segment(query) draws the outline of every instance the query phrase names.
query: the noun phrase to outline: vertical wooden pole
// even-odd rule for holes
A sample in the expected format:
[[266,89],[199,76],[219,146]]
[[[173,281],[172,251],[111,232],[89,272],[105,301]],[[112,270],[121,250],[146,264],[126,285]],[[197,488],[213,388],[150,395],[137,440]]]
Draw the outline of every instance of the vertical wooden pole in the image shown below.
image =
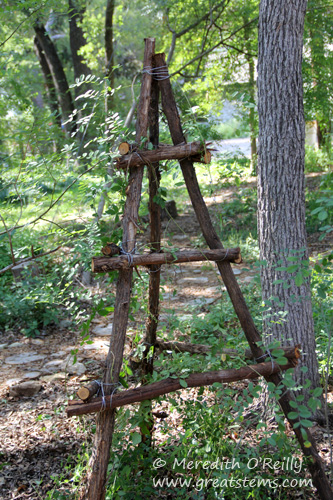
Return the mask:
[[[321,499],[326,500],[333,498],[333,492],[325,472],[323,464],[317,450],[315,441],[309,429],[304,429],[304,436],[301,431],[301,427],[296,428],[292,426],[300,420],[288,418],[289,413],[294,411],[290,404],[291,396],[287,390],[279,400],[280,405],[286,417],[293,429],[305,456],[309,458],[309,469],[315,486],[318,490]],[[252,318],[229,262],[218,262],[218,267],[250,347],[255,359],[259,358],[264,354],[258,343],[261,339]],[[203,199],[191,159],[180,160],[180,164],[193,207],[207,243],[211,249],[224,248],[212,224],[207,207]],[[175,145],[185,141],[176,104],[169,79],[159,81],[161,92],[163,110],[167,118],[172,139]],[[277,386],[281,383],[281,377],[279,373],[271,376],[265,376],[266,380],[272,382]],[[156,54],[155,59],[158,66],[166,65],[164,54]]]
[[[128,319],[131,292],[133,268],[120,271],[117,286],[113,328],[111,336],[110,344],[103,381],[105,395],[109,395],[116,390],[123,359],[123,355]],[[106,409],[99,413],[96,419],[96,430],[93,449],[86,478],[84,482],[84,487],[80,496],[80,500],[105,500],[105,494],[107,470],[114,428],[115,416],[115,410]],[[138,212],[140,201],[144,167],[130,169],[126,200],[123,219],[123,239],[122,246],[125,251],[130,252],[134,250],[135,246],[137,228]],[[150,101],[152,77],[148,72],[144,72],[143,76],[139,103],[136,134],[136,141],[139,145],[142,137],[147,137],[148,125],[148,113]],[[151,68],[155,45],[155,39],[149,38],[145,39],[144,68]]]
[[[143,377],[148,374],[153,372],[153,359],[147,359],[147,355],[150,347],[154,345],[156,340],[156,332],[158,323],[159,305],[160,270],[161,266],[155,265],[150,267],[149,284],[149,293],[148,316],[146,324],[146,330],[145,341],[147,345],[143,362]],[[149,191],[150,234],[150,246],[152,252],[159,252],[161,247],[161,229],[160,206],[154,200],[159,188],[161,175],[158,163],[148,165]],[[156,149],[158,147],[159,139],[159,111],[158,107],[159,101],[159,88],[157,79],[152,81],[152,91],[149,118],[150,141]]]
[[[149,287],[148,310],[148,315],[146,323],[146,330],[144,340],[145,346],[144,356],[142,362],[142,384],[146,383],[148,375],[153,373],[153,354],[150,348],[155,345],[159,311],[160,270],[161,266],[157,265],[153,265],[149,267]],[[160,206],[153,200],[157,194],[160,184],[161,175],[158,162],[147,165],[149,184],[149,203],[150,225],[150,244],[151,252],[159,252],[161,247],[161,227]],[[151,99],[149,114],[149,139],[155,149],[159,146],[159,88],[157,80],[152,80]],[[144,404],[147,412],[147,403],[150,408],[150,414],[145,423],[146,429],[142,429],[142,440],[147,444],[151,444],[153,429],[153,416],[151,415],[152,401],[146,401]],[[153,67],[155,67],[155,62],[153,57]]]

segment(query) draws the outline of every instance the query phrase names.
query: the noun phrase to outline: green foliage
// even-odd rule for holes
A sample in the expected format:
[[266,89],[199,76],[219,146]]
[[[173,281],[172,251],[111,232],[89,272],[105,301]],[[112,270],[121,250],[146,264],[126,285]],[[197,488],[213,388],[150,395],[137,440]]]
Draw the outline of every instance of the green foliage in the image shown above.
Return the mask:
[[308,206],[309,214],[307,218],[307,227],[313,231],[319,231],[322,233],[319,238],[319,240],[323,240],[325,236],[332,232],[333,228],[333,176],[332,172],[329,172],[321,178],[320,185],[320,190],[311,192]]
[[305,173],[314,172],[322,172],[327,171],[329,167],[332,163],[332,160],[330,160],[330,155],[325,150],[321,149],[316,149],[311,146],[306,145],[305,150]]
[[305,20],[305,30],[304,37],[305,45],[303,67],[305,112],[307,120],[316,120],[320,128],[323,138],[321,146],[326,145],[327,149],[330,149],[330,122],[332,114],[332,81],[333,53],[331,44],[332,22],[332,6],[327,4],[324,0],[309,0],[307,8],[307,14]]

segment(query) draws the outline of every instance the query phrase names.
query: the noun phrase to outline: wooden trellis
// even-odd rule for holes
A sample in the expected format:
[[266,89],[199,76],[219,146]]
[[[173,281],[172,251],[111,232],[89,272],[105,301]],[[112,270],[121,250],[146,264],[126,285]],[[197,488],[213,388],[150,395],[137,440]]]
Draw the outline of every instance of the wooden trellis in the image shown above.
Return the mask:
[[[281,383],[281,371],[295,366],[300,356],[299,347],[284,348],[287,364],[280,366],[266,359],[268,355],[260,346],[261,337],[256,328],[230,264],[241,262],[240,249],[224,249],[213,226],[207,207],[201,194],[194,167],[193,161],[210,162],[209,145],[198,142],[187,144],[183,132],[171,85],[164,54],[155,54],[155,39],[145,39],[145,48],[142,84],[138,109],[135,144],[122,143],[120,149],[121,155],[116,162],[119,168],[127,169],[129,173],[123,220],[123,240],[120,248],[113,243],[103,249],[104,257],[93,257],[92,272],[106,272],[119,269],[113,327],[103,380],[83,388],[78,393],[83,401],[71,401],[67,409],[68,416],[97,413],[94,446],[85,483],[80,499],[97,500],[104,499],[108,462],[113,432],[116,407],[153,398],[180,389],[182,385],[178,379],[168,379],[121,392],[116,392],[121,368],[128,320],[133,270],[134,266],[145,266],[150,270],[149,283],[149,312],[146,324],[145,342],[147,346],[143,362],[143,382],[153,370],[153,357],[148,357],[149,346],[157,346],[160,342],[156,339],[159,305],[160,268],[164,264],[171,265],[180,262],[212,260],[216,263],[250,347],[252,357],[262,362],[238,369],[192,374],[186,380],[188,387],[209,385],[215,382],[227,382],[261,376],[277,385]],[[154,202],[161,176],[158,163],[162,159],[178,159],[193,207],[209,249],[203,251],[195,250],[172,253],[161,253],[161,237],[160,206]],[[148,170],[149,184],[150,238],[151,253],[142,255],[135,254],[138,214],[144,169],[145,164]],[[305,455],[311,458],[309,467],[315,484],[322,498],[331,498],[332,492],[310,431],[305,430],[305,440],[299,426],[294,430]],[[173,145],[159,145],[159,96],[169,126]],[[290,404],[291,395],[285,391],[279,401],[282,408],[292,426],[298,419],[289,419],[288,415],[293,409]],[[154,148],[151,152],[147,147],[148,137]],[[98,397],[93,397],[101,387],[103,393]],[[305,445],[305,441],[309,442],[311,446]]]

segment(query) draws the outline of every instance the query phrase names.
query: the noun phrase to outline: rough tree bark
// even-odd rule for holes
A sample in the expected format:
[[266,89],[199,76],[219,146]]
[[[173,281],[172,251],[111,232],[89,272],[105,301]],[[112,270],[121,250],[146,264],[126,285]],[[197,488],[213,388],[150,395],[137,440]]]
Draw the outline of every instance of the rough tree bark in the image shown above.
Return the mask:
[[36,36],[34,39],[34,50],[37,57],[39,61],[43,76],[45,81],[45,85],[47,98],[49,105],[51,111],[54,115],[56,123],[61,127],[61,122],[56,90],[53,82],[52,75],[51,71],[44,53],[40,44]]
[[113,71],[114,61],[113,31],[113,18],[115,7],[115,0],[107,0],[107,3],[105,15],[105,59],[106,77],[108,78],[111,91],[108,91],[107,94],[106,109],[108,110],[112,109],[112,92],[114,88],[114,75]]
[[[74,110],[72,99],[67,80],[62,64],[59,58],[55,47],[52,41],[46,32],[44,26],[38,23],[33,26],[36,34],[37,39],[45,55],[46,60],[51,72],[55,89],[56,89],[61,109],[63,122],[68,122],[68,121]],[[75,122],[72,121],[64,125],[66,131],[71,132],[75,130]]]
[[[81,48],[87,44],[81,24],[85,10],[84,5],[76,0],[69,0],[69,10],[68,15],[69,21],[70,45],[75,79],[79,79],[81,75],[87,76],[91,74],[91,71],[89,67],[85,62],[80,52]],[[77,97],[90,88],[89,84],[85,83],[83,86],[75,87],[75,95]]]
[[[267,309],[264,320],[264,333],[267,341],[278,338],[284,345],[302,343],[302,349],[305,354],[304,362],[309,370],[306,374],[298,373],[302,384],[309,377],[313,388],[319,386],[318,364],[316,359],[314,329],[311,304],[310,280],[305,276],[301,285],[301,268],[306,269],[308,262],[307,240],[305,227],[304,158],[305,127],[303,109],[302,75],[301,71],[304,19],[307,0],[282,0],[276,3],[269,0],[262,0],[260,4],[259,36],[258,86],[259,131],[258,198],[258,226],[260,250],[260,260],[265,263],[261,268],[262,296],[267,305]],[[296,265],[292,274],[278,268]]]

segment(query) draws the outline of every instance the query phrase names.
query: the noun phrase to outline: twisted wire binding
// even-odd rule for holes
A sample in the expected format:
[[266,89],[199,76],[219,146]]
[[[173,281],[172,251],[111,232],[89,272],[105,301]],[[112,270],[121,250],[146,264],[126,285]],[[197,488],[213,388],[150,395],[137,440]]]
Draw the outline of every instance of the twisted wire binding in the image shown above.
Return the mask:
[[256,358],[256,361],[258,361],[263,358],[264,358],[268,355],[272,364],[272,370],[271,374],[273,373],[274,369],[274,362],[273,358],[269,349],[267,349],[265,353],[261,356],[258,358]]
[[132,266],[134,261],[133,256],[136,250],[136,246],[129,252],[125,251],[121,242],[120,247],[121,251],[120,254],[122,255],[126,255],[127,257],[129,266]]
[[165,66],[155,67],[157,68],[148,67],[144,67],[142,72],[145,73],[149,74],[153,79],[161,81],[169,78],[168,68],[165,64]]
[[99,388],[96,395],[98,396],[99,393],[101,393],[102,401],[102,405],[100,411],[101,412],[106,410],[106,401],[105,397],[104,386],[115,386],[111,394],[110,405],[110,409],[111,407],[113,394],[114,394],[117,388],[120,384],[115,384],[109,383],[111,384],[104,383],[98,380],[94,381],[99,385]]
[[227,257],[229,252],[229,248],[228,247],[226,253],[224,257],[217,262],[221,262],[224,261]]
[[99,389],[97,395],[100,391],[102,396],[102,401],[101,412],[105,410],[106,408],[106,403],[104,389],[103,382],[99,381],[96,382],[99,384]]
[[111,393],[110,402],[110,410],[112,407],[112,399],[115,392],[116,392],[117,386],[121,385],[118,383],[115,387]]

